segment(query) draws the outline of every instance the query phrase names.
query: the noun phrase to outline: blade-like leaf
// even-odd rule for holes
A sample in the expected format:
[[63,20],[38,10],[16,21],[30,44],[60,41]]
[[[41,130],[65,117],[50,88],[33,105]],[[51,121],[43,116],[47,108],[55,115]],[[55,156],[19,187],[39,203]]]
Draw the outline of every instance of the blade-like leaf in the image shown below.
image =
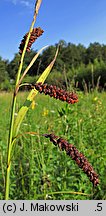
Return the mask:
[[[19,130],[21,124],[31,104],[35,96],[37,95],[38,91],[36,89],[32,89],[27,98],[25,102],[21,108],[20,109],[17,116],[14,124],[13,137],[14,138],[16,137]],[[37,81],[37,83],[42,82],[43,84],[49,74],[53,66],[56,59],[58,52],[58,48],[55,55],[55,56],[53,60],[49,65],[44,71],[40,77]]]
[[23,73],[23,74],[19,81],[18,85],[20,85],[20,84],[27,73],[34,63],[42,51],[46,48],[48,47],[46,46],[42,48],[41,48],[33,58],[30,63],[27,67]]

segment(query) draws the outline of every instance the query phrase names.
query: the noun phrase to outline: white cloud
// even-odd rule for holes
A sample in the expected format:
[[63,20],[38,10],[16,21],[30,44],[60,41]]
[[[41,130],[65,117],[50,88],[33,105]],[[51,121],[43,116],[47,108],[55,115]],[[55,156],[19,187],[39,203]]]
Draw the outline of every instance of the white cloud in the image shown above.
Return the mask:
[[8,0],[11,1],[15,6],[17,4],[17,0]]
[[27,7],[32,8],[33,6],[33,1],[31,0],[25,0],[27,1],[23,0],[6,0],[8,1],[15,5],[20,4],[21,4]]
[[27,1],[21,0],[20,3],[24,5],[29,7],[30,5],[29,1]]

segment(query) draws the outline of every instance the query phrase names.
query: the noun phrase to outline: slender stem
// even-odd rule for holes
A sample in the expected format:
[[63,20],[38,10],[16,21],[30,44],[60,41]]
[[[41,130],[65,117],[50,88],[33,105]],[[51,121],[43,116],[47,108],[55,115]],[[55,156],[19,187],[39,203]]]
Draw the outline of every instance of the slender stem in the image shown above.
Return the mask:
[[16,87],[19,81],[21,72],[23,64],[23,62],[26,50],[30,36],[33,29],[35,23],[35,19],[33,19],[31,26],[29,31],[28,36],[25,43],[24,50],[23,50],[21,58],[19,67],[17,75],[16,83]]
[[58,194],[72,194],[75,195],[73,194],[77,195],[90,196],[94,195],[92,194],[88,194],[80,192],[68,191],[57,191],[55,192],[50,192],[46,194],[39,194],[38,193],[37,198],[41,196],[53,195]]
[[1,164],[1,171],[4,185],[5,188],[5,179],[4,168],[3,159],[2,150],[0,146],[0,152],[1,152],[0,156]]
[[34,15],[33,20],[31,24],[30,28],[25,44],[21,58],[19,68],[17,74],[16,83],[13,95],[12,105],[11,112],[10,126],[9,133],[8,142],[7,159],[7,166],[6,173],[5,190],[5,200],[8,200],[9,199],[9,195],[10,179],[11,162],[11,155],[12,145],[13,147],[12,142],[14,141],[13,138],[12,134],[13,134],[14,118],[16,103],[16,98],[19,87],[17,88],[18,83],[20,78],[21,70],[22,72],[23,62],[26,50],[29,40],[30,36],[34,26],[38,12],[41,2],[41,0],[37,0],[36,2]]
[[11,150],[12,138],[12,134],[14,119],[15,108],[16,100],[16,96],[13,95],[13,99],[11,111],[10,127],[9,132],[8,144],[7,157],[7,167],[6,174],[5,189],[5,200],[8,200],[9,194],[10,177],[11,162],[10,158],[11,160]]

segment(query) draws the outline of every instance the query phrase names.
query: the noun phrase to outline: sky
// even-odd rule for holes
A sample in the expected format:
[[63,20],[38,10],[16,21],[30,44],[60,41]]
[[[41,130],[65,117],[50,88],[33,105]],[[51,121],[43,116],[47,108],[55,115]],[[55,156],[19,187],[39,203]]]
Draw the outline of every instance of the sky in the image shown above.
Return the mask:
[[[64,40],[68,43],[69,42],[76,44],[82,44],[87,47],[91,43],[98,42],[101,44],[106,44],[106,0],[42,0],[42,2],[36,22],[34,27],[41,27],[44,31],[43,35],[36,40],[32,47],[35,50],[40,50],[43,46],[48,45],[53,45],[59,42],[59,40]],[[8,59],[10,62],[14,57],[15,53],[19,51],[18,47],[24,35],[28,32],[33,18],[34,7],[36,0],[0,0],[0,56],[4,59]]]

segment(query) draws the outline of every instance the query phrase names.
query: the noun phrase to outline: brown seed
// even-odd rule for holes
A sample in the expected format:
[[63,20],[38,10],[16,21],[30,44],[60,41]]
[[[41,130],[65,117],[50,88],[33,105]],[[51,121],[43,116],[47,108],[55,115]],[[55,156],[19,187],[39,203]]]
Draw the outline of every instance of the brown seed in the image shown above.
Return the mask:
[[63,138],[59,138],[53,134],[45,134],[47,135],[43,135],[47,138],[49,138],[52,143],[53,141],[53,144],[58,145],[58,146],[61,150],[65,150],[67,155],[69,155],[74,161],[75,159],[75,161],[79,167],[80,168],[84,171],[89,178],[93,185],[93,186],[97,186],[99,184],[99,180],[98,175],[94,170],[93,168],[84,155],[78,151],[78,150],[74,145],[70,144],[65,140]]
[[[37,38],[42,35],[44,31],[39,27],[37,28],[35,28],[33,29],[31,34],[30,37],[26,50],[27,52],[31,52],[30,51],[32,44],[33,43],[34,43]],[[20,45],[19,48],[19,53],[22,54],[25,44],[28,34],[29,33],[26,33],[22,40]]]
[[45,93],[43,94],[48,95],[51,97],[53,97],[60,100],[65,101],[68,103],[72,103],[71,104],[78,102],[78,96],[74,93],[66,92],[65,90],[58,88],[56,88],[56,86],[39,83],[37,83],[34,85],[36,90],[37,90],[41,93]]

